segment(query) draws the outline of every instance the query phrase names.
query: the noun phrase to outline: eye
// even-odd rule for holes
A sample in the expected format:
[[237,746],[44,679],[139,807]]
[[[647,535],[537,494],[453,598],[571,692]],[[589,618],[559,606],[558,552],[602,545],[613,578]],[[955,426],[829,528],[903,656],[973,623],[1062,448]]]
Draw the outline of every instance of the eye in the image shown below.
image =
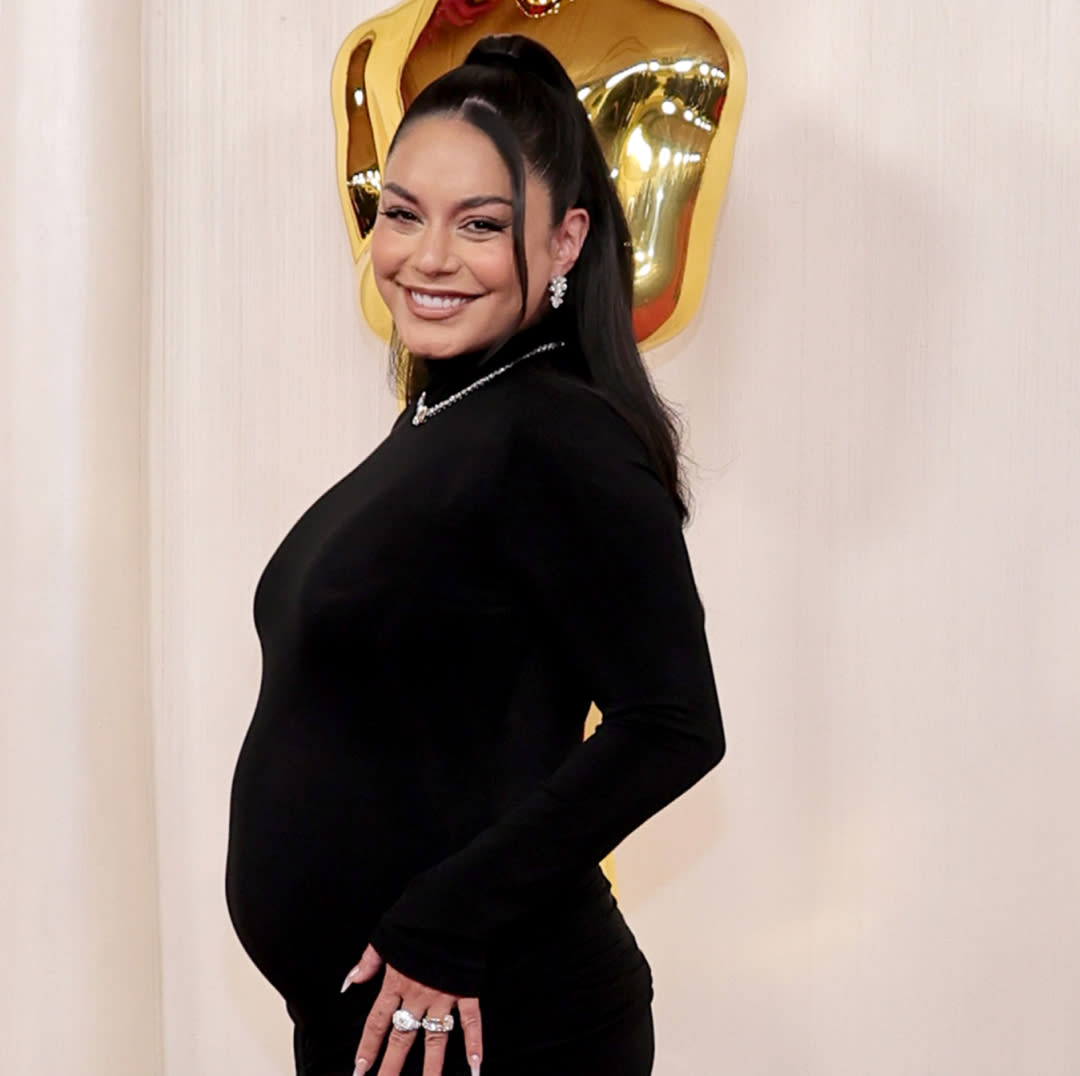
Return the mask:
[[419,218],[410,210],[400,206],[394,206],[379,211],[381,215],[391,220],[404,222],[408,223],[417,221]]
[[474,218],[464,222],[463,226],[466,231],[475,234],[496,234],[506,230],[508,226],[507,223],[488,218]]

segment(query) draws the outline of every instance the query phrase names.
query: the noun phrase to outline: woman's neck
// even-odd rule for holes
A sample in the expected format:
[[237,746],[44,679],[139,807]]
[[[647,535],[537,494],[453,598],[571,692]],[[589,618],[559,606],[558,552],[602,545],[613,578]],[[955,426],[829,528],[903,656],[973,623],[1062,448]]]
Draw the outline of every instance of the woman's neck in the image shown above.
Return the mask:
[[547,311],[544,315],[518,331],[493,350],[491,344],[449,357],[425,360],[429,396],[434,393],[451,392],[498,367],[515,360],[544,343],[567,338],[566,327],[554,311]]

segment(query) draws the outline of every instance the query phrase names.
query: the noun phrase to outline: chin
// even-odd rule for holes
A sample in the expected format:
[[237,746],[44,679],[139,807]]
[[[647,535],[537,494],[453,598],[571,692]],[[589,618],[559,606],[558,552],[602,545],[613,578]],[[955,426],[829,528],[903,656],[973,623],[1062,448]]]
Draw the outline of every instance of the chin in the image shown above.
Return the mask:
[[481,349],[496,338],[488,325],[455,325],[447,323],[419,323],[407,314],[398,323],[398,334],[406,348],[413,354],[436,359],[450,357],[470,351]]
[[404,345],[411,354],[434,358],[450,357],[471,349],[469,335],[443,328],[435,329],[425,328],[404,331],[399,327],[399,335]]

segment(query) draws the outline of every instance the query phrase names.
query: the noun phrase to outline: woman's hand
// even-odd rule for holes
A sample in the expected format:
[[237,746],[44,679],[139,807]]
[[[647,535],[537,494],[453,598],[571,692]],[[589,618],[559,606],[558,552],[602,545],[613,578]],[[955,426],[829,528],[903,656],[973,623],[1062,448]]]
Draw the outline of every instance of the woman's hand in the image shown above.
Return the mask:
[[[418,1019],[426,1017],[436,1019],[449,1015],[456,1003],[465,1040],[465,1048],[473,1076],[478,1076],[483,1053],[481,1016],[478,998],[458,998],[427,987],[387,965],[383,984],[366,1022],[356,1056],[355,1076],[367,1076],[389,1029],[390,1033],[385,1054],[377,1076],[398,1076],[417,1033],[390,1029],[394,1011],[402,1007]],[[425,1051],[423,1076],[442,1076],[448,1033],[425,1030]],[[342,988],[371,979],[384,962],[375,949],[368,944],[359,963],[348,973]]]

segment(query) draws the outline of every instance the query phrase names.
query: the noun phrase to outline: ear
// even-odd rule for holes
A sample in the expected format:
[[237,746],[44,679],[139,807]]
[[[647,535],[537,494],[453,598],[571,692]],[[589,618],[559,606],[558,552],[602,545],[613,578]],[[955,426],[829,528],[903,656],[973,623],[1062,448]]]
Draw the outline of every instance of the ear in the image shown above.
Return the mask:
[[562,221],[555,231],[553,238],[553,274],[558,275],[566,275],[577,261],[588,233],[590,222],[588,212],[579,206],[568,209]]

